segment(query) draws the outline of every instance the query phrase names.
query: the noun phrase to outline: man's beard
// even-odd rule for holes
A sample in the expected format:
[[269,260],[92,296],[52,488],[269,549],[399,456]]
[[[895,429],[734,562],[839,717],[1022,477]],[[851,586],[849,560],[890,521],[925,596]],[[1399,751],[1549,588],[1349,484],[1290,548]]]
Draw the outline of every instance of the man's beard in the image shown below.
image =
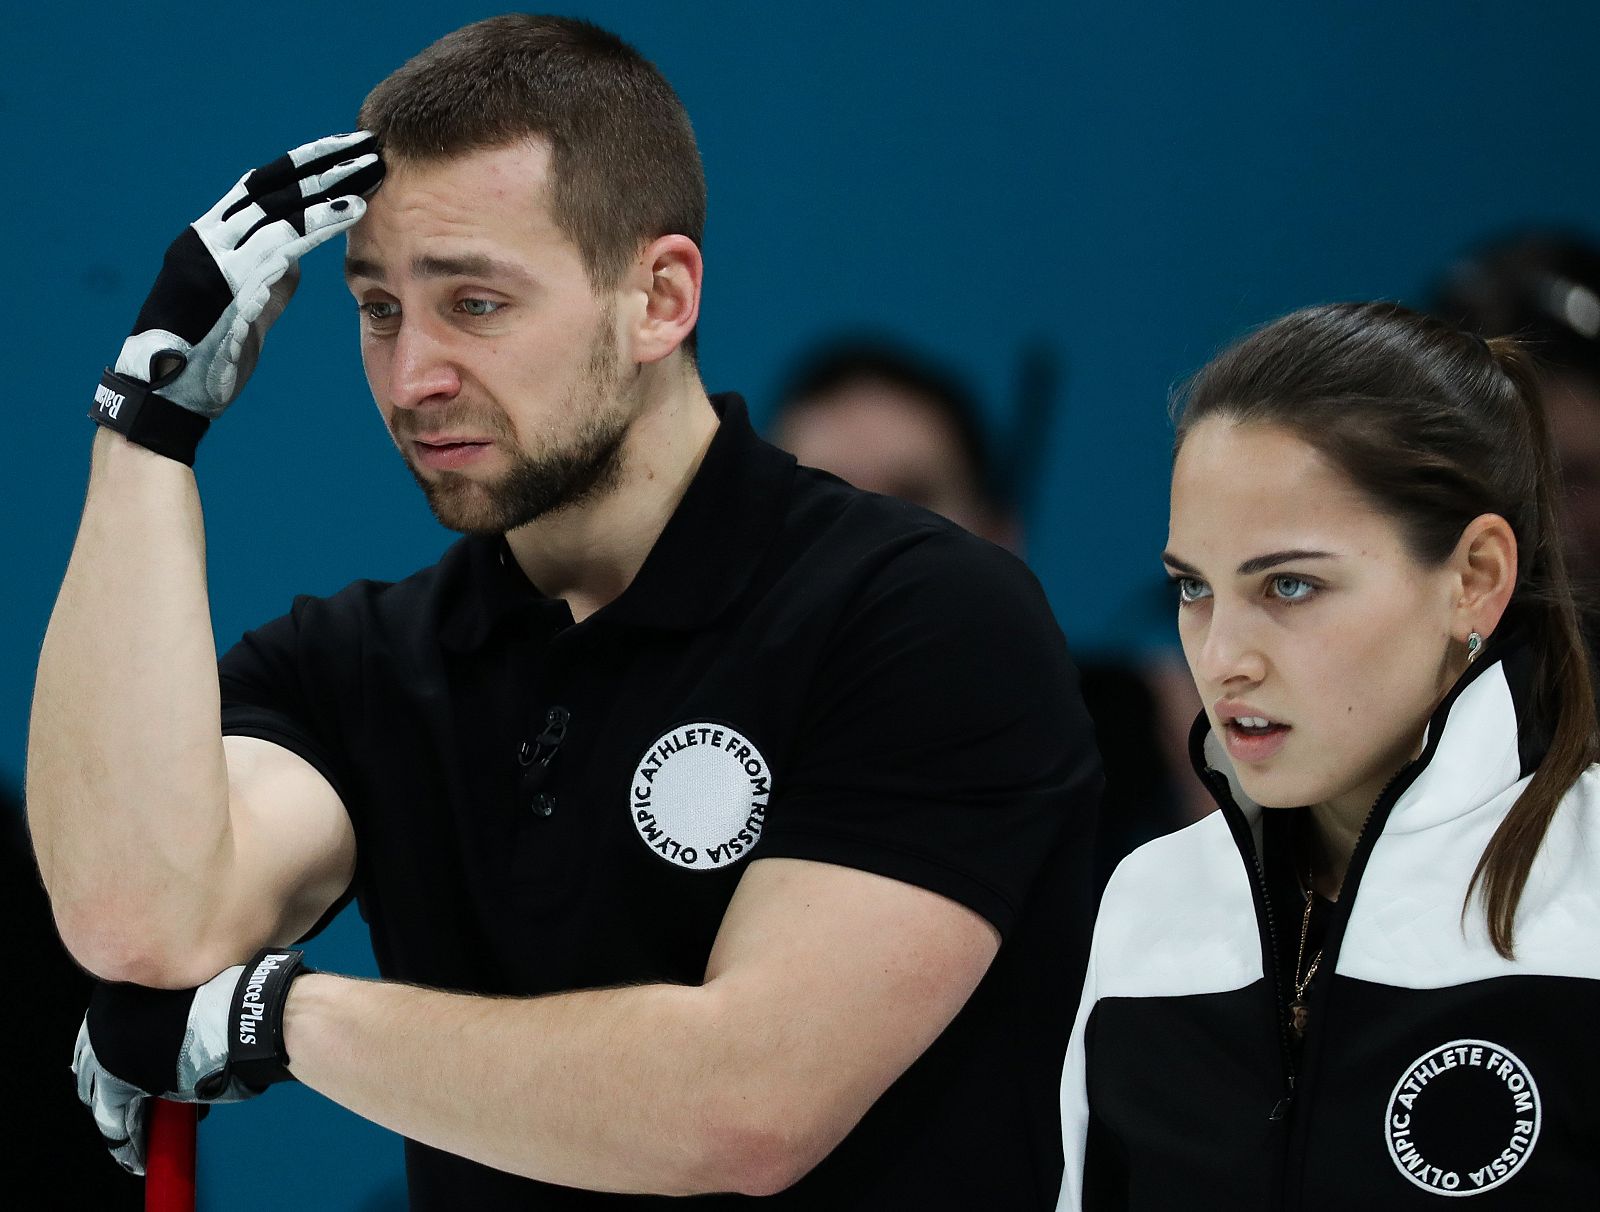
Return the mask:
[[500,448],[512,457],[512,467],[496,480],[484,483],[460,472],[442,471],[427,476],[407,459],[407,466],[424,492],[434,516],[443,527],[466,534],[500,535],[547,515],[588,502],[604,495],[619,482],[622,466],[622,448],[632,423],[627,409],[614,406],[619,373],[609,310],[597,326],[596,338],[579,384],[563,407],[565,414],[584,413],[578,432],[563,446],[531,455],[518,448],[514,431],[504,414],[472,419],[491,428]]

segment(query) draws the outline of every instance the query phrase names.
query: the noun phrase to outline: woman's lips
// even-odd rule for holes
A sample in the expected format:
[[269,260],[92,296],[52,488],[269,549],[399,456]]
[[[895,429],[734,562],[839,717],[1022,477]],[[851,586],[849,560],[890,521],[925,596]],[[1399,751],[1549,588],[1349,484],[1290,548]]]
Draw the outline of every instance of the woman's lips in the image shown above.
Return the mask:
[[1276,755],[1283,747],[1292,728],[1288,725],[1272,724],[1263,730],[1241,728],[1236,720],[1229,720],[1222,729],[1225,747],[1233,761],[1253,764],[1263,762]]

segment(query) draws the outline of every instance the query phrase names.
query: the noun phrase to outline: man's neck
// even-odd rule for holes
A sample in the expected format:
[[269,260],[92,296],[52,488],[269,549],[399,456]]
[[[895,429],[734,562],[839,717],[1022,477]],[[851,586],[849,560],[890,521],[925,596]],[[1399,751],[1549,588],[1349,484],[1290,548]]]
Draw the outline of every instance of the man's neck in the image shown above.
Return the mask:
[[540,518],[507,534],[507,543],[524,574],[547,596],[565,598],[576,621],[581,621],[620,595],[630,585],[698,470],[720,421],[696,375],[691,372],[673,378],[669,385],[641,384],[648,398],[622,444],[620,474],[614,486],[594,498]]

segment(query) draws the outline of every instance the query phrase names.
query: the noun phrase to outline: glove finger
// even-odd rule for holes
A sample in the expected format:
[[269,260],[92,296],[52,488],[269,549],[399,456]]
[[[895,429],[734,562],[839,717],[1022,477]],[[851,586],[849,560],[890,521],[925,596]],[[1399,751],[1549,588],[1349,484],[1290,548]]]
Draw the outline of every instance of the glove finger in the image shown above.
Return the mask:
[[251,239],[259,229],[279,220],[286,220],[300,235],[306,232],[304,213],[309,205],[339,195],[367,195],[374,191],[384,178],[384,165],[374,152],[337,162],[320,171],[288,183],[272,193],[257,195],[240,203],[234,215],[218,228],[224,248],[238,249]]
[[119,1142],[114,1142],[107,1136],[107,1143],[113,1157],[124,1169],[135,1175],[144,1175],[146,1171],[146,1123],[148,1106],[151,1100],[142,1095],[127,1106],[124,1122],[124,1138]]
[[231,220],[242,214],[253,217],[242,232],[240,223],[226,222],[226,231],[235,237],[235,247],[249,237],[251,229],[260,224],[282,218],[295,222],[298,214],[310,202],[341,194],[370,194],[380,184],[384,174],[384,165],[374,152],[324,165],[322,169],[283,183],[277,190],[265,193],[256,192],[236,202],[233,212],[225,218]]
[[231,211],[218,217],[205,226],[195,223],[195,229],[214,253],[223,254],[238,247],[265,218],[265,213],[258,199],[243,195],[234,202]]
[[350,133],[328,136],[311,142],[292,150],[288,155],[297,167],[302,177],[308,172],[322,171],[327,163],[377,152],[376,136],[370,131],[356,131]]
[[358,195],[348,195],[319,201],[307,208],[305,234],[286,252],[295,257],[303,256],[305,252],[358,222],[367,213],[367,200]]
[[329,136],[298,146],[247,174],[245,179],[251,196],[258,197],[280,190],[307,174],[320,172],[338,162],[376,150],[376,137],[369,132],[359,132]]
[[249,181],[252,173],[246,173],[203,215],[192,225],[197,227],[218,225],[232,211],[236,210],[241,200],[247,200],[249,196]]
[[[367,203],[359,194],[349,194],[307,202],[298,202],[289,214],[275,217],[269,213],[240,241],[235,250],[243,264],[248,264],[252,253],[263,259],[281,254],[291,262],[339,232],[355,224],[365,214]],[[235,280],[241,280],[247,271],[236,265],[230,265],[227,270]]]
[[341,163],[376,151],[376,138],[367,131],[320,139],[296,148],[248,174],[246,178],[248,195],[253,198],[261,198],[293,187],[297,181],[323,173]]
[[90,1107],[93,1093],[94,1075],[98,1065],[89,1037],[86,1020],[79,1032],[71,1068],[76,1080],[77,1095],[80,1102]]
[[142,1127],[149,1096],[94,1066],[88,1074],[88,1096],[86,1102],[93,1116],[97,1129],[109,1148],[115,1153],[118,1149],[131,1143],[142,1148]]
[[370,195],[382,181],[386,168],[375,153],[368,154],[338,163],[324,172],[303,178],[300,182],[304,198],[309,201],[321,200],[344,194]]
[[141,1153],[130,1141],[121,1146],[111,1148],[111,1154],[114,1160],[125,1170],[132,1175],[143,1177],[146,1172],[143,1158]]

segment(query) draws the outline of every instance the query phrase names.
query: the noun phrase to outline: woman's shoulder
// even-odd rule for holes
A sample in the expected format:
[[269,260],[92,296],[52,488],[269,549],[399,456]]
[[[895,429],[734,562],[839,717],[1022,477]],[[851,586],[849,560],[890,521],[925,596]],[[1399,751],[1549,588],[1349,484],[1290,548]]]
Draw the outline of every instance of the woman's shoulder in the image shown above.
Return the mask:
[[1095,981],[1097,996],[1167,996],[1226,991],[1262,978],[1264,969],[1249,868],[1220,810],[1180,830],[1143,844],[1118,865],[1107,887],[1095,922]]

